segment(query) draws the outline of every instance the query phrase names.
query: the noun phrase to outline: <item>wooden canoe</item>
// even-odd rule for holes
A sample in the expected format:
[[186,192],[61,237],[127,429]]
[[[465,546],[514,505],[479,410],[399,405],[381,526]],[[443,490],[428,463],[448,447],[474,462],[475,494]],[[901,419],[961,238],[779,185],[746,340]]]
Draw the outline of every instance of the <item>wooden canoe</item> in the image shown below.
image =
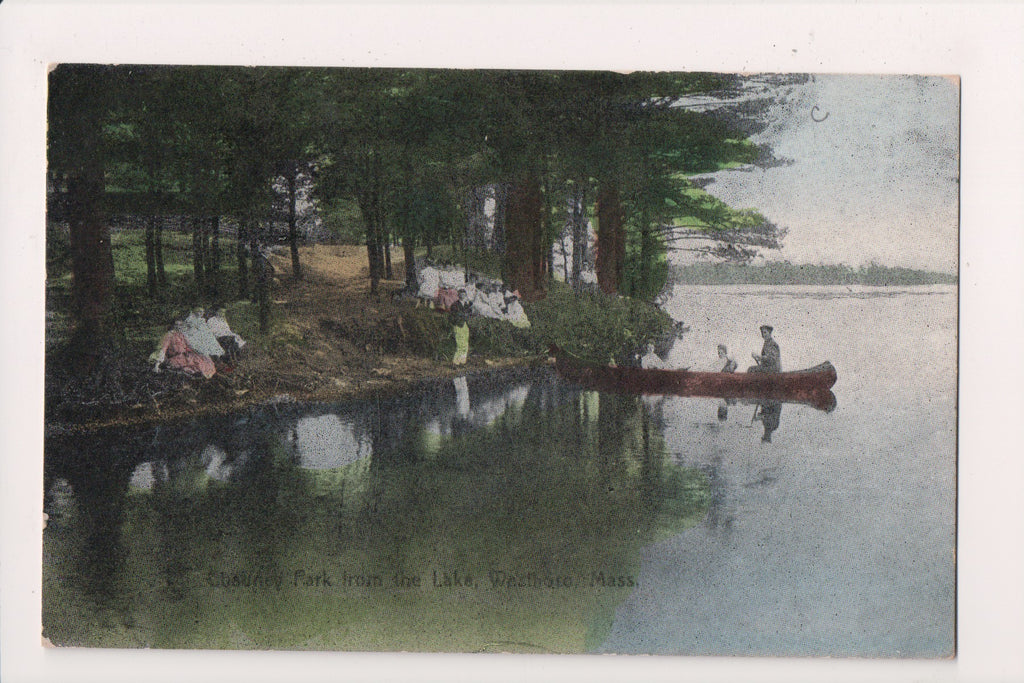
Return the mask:
[[824,411],[832,411],[836,405],[836,399],[831,390],[837,379],[837,373],[833,365],[828,361],[808,369],[781,373],[719,372],[696,372],[685,370],[646,369],[637,367],[618,367],[591,362],[552,346],[551,352],[555,359],[555,370],[563,379],[596,390],[615,393],[669,395],[688,397],[713,397],[717,398],[802,403]]

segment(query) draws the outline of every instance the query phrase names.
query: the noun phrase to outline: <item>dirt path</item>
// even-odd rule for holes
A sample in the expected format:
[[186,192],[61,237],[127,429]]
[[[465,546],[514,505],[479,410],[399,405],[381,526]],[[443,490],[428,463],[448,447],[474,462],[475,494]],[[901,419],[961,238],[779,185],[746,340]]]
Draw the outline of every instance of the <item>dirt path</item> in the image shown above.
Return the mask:
[[[320,280],[326,284],[338,285],[351,290],[368,292],[368,267],[365,247],[350,245],[313,245],[300,248],[300,260],[304,275]],[[278,271],[290,277],[292,273],[290,253],[272,255],[272,263]],[[400,257],[402,253],[393,251],[392,258]],[[395,272],[404,272],[399,268],[394,268]]]

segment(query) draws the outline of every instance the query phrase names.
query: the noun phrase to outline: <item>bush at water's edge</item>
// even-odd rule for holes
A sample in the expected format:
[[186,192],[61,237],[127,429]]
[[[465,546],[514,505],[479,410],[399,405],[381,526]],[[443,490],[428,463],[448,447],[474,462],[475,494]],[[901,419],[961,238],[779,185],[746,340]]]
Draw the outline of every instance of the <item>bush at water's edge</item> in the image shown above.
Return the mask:
[[570,287],[562,283],[552,283],[548,297],[525,307],[532,323],[531,334],[544,344],[553,343],[582,357],[598,361],[616,360],[621,363],[631,354],[640,353],[656,339],[669,331],[674,321],[670,316],[653,304],[628,297],[611,296],[595,290],[573,293]]

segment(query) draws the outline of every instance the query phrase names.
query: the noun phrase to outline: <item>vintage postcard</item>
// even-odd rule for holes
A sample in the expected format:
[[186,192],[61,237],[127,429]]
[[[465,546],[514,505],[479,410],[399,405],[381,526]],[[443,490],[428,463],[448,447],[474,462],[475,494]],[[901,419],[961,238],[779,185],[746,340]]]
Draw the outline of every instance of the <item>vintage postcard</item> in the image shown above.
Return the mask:
[[955,75],[480,69],[188,66],[56,63],[48,75],[42,636],[53,647],[876,658],[945,660],[956,656],[957,403],[960,79]]
[[186,7],[124,3],[89,7],[11,0],[0,5],[0,174],[5,343],[0,508],[0,677],[5,681],[553,680],[624,681],[1016,680],[1021,675],[1021,509],[1019,313],[1024,99],[1015,70],[1024,16],[1014,5],[552,5],[252,3]]

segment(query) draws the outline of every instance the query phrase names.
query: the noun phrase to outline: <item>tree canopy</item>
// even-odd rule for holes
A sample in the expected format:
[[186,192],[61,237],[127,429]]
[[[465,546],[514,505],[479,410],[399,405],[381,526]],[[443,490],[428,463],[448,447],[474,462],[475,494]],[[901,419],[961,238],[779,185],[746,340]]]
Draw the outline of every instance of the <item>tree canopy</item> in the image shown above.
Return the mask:
[[[51,185],[69,227],[79,322],[100,330],[111,293],[110,245],[105,220],[112,213],[189,216],[193,219],[197,287],[217,288],[219,218],[236,222],[239,292],[247,291],[246,268],[256,268],[280,186],[291,187],[290,237],[295,276],[301,277],[294,217],[294,180],[301,171],[315,179],[315,196],[322,202],[349,201],[358,206],[363,226],[373,292],[390,267],[390,244],[400,239],[410,255],[413,245],[449,241],[462,247],[469,220],[466,197],[482,186],[495,187],[495,214],[502,216],[503,275],[528,301],[543,297],[551,268],[551,248],[566,222],[566,197],[574,199],[578,221],[587,214],[597,217],[597,277],[602,290],[650,297],[657,288],[654,272],[673,236],[664,228],[679,225],[707,234],[720,230],[765,234],[759,245],[771,247],[774,228],[755,212],[738,213],[708,200],[689,177],[758,157],[733,121],[678,105],[687,98],[736,88],[737,76],[696,73],[201,67],[61,65],[51,74],[48,142]],[[253,271],[258,290],[261,270]]]

